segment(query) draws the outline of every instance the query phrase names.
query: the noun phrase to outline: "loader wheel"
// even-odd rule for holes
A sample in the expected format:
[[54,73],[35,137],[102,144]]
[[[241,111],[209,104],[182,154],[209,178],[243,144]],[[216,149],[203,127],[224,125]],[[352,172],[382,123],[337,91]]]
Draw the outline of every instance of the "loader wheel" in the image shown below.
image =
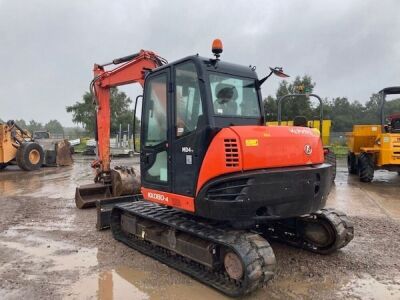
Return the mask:
[[336,161],[336,157],[335,153],[329,150],[329,151],[325,156],[325,163],[331,164],[332,166],[332,182],[335,181],[336,175],[336,169],[337,169],[336,165],[337,165]]
[[354,153],[350,152],[348,152],[347,159],[348,173],[351,174],[358,174],[358,171],[356,157]]
[[361,153],[358,158],[358,171],[359,177],[361,182],[370,182],[373,180],[374,174],[374,164],[373,157],[370,155],[366,153]]
[[17,153],[16,158],[17,163],[20,168],[27,171],[37,170],[42,166],[44,159],[44,152],[42,147],[38,143],[34,142],[26,142],[21,145],[18,149]]

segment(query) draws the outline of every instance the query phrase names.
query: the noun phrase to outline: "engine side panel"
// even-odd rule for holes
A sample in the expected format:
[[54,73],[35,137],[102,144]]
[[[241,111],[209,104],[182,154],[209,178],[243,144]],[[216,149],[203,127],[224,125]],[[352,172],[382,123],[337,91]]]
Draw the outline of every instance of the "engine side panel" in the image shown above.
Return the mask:
[[236,126],[231,129],[236,132],[239,137],[243,155],[243,171],[252,170],[263,168],[271,168],[297,166],[317,164],[324,163],[323,147],[319,135],[319,131],[313,129],[302,127],[270,126]]
[[308,128],[299,127],[277,126],[233,126],[231,127],[222,129],[213,139],[206,154],[201,167],[196,189],[198,194],[200,190],[208,181],[224,174],[253,170],[307,165],[320,164],[324,161],[323,147],[317,130]]

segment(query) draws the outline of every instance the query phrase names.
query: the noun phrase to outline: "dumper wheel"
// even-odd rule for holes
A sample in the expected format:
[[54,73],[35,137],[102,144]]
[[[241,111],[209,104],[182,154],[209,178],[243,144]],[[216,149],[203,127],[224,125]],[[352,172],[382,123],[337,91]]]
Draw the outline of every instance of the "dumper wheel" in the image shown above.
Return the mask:
[[350,152],[348,152],[347,159],[348,173],[351,174],[358,174],[358,171],[356,157],[354,153]]
[[44,152],[42,147],[38,143],[34,142],[25,142],[18,148],[16,158],[17,163],[20,168],[27,171],[37,170],[42,166],[44,159]]
[[365,182],[370,182],[373,180],[374,174],[374,164],[373,157],[370,155],[366,153],[361,153],[358,158],[358,172],[360,180],[360,181]]
[[336,157],[335,153],[329,150],[329,151],[325,156],[325,163],[331,164],[332,166],[332,182],[335,181],[336,175],[336,169],[337,169],[336,165],[337,165],[336,161]]
[[5,163],[0,163],[0,170],[1,170],[7,167],[7,164]]

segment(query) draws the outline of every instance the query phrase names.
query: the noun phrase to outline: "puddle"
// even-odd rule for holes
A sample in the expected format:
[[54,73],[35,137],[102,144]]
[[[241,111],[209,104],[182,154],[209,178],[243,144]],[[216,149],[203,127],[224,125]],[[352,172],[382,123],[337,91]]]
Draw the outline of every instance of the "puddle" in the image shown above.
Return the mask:
[[373,217],[387,216],[395,220],[400,220],[400,199],[399,195],[400,177],[395,172],[379,171],[375,172],[374,180],[370,183],[364,183],[360,182],[358,176],[349,176],[347,172],[345,161],[339,159],[338,174],[334,186],[328,199],[328,206],[335,207],[351,215],[356,213],[358,215]]
[[327,291],[335,290],[337,287],[337,283],[333,279],[329,277],[323,278],[319,278],[317,284],[315,280],[309,281],[305,280],[301,280],[297,277],[291,277],[289,278],[279,278],[273,283],[276,287],[274,294],[277,298],[300,299],[308,299],[312,293],[315,293],[316,286],[318,286],[318,290]]
[[49,223],[49,222],[44,223],[32,222],[25,222],[24,225],[16,225],[6,231],[7,236],[15,235],[20,235],[19,231],[23,232],[30,231],[36,233],[41,231],[44,232],[48,232],[57,230],[62,231],[74,231],[75,227],[73,224],[75,218],[74,214],[69,216],[65,216],[58,222],[53,222]]
[[168,299],[181,300],[192,299],[190,300],[217,299],[227,300],[229,299],[216,291],[197,282],[193,282],[193,284],[173,284],[171,285],[155,284],[154,280],[158,277],[148,272],[140,271],[127,267],[120,267],[118,268],[102,272],[102,273],[89,276],[78,281],[67,290],[65,299],[93,299],[106,300],[129,299],[148,299],[155,300]]
[[[24,242],[8,241],[0,241],[0,246],[25,253],[19,257],[20,262],[29,261],[40,266],[50,264],[45,269],[46,272],[80,269],[80,268],[85,269],[92,267],[97,266],[97,249],[79,247],[79,248],[69,245],[65,243],[56,241],[43,239],[38,237],[28,236],[24,239]],[[0,270],[4,269],[4,264],[0,269]]]
[[169,299],[184,300],[188,299],[193,300],[205,300],[203,299],[212,300],[226,300],[233,299],[227,297],[213,289],[199,283],[195,282],[196,283],[188,285],[180,284],[175,284],[167,287],[166,290],[153,293],[150,294],[150,299],[153,300]]
[[339,294],[348,298],[364,299],[373,300],[383,299],[388,300],[396,300],[400,299],[400,278],[387,279],[379,281],[369,275],[365,274],[362,278],[353,279],[340,290]]
[[117,269],[103,272],[97,275],[90,276],[76,282],[67,293],[66,299],[94,299],[105,300],[122,299],[120,300],[129,299],[149,299],[149,295],[142,291],[129,281],[139,281],[145,277],[145,273],[136,271],[125,267],[122,267]]

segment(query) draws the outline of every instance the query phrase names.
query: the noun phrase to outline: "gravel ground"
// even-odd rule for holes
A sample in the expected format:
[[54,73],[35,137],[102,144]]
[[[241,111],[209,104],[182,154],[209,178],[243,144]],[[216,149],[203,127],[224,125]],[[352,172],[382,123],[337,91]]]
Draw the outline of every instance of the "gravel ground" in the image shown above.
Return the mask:
[[[0,299],[210,299],[227,299],[223,295],[174,270],[115,241],[109,231],[98,232],[95,228],[96,216],[94,210],[79,210],[75,208],[74,191],[77,184],[90,183],[93,175],[89,165],[91,160],[76,156],[74,166],[63,168],[50,168],[28,173],[11,166],[0,173]],[[348,177],[344,162],[340,160],[337,179],[328,201],[330,207],[336,207],[346,212],[355,224],[355,238],[347,247],[329,256],[318,255],[276,243],[271,243],[277,258],[276,276],[266,287],[247,297],[253,299],[400,299],[400,175],[379,170],[372,184],[360,184],[356,178]],[[115,160],[117,164],[136,164],[136,158]]]

